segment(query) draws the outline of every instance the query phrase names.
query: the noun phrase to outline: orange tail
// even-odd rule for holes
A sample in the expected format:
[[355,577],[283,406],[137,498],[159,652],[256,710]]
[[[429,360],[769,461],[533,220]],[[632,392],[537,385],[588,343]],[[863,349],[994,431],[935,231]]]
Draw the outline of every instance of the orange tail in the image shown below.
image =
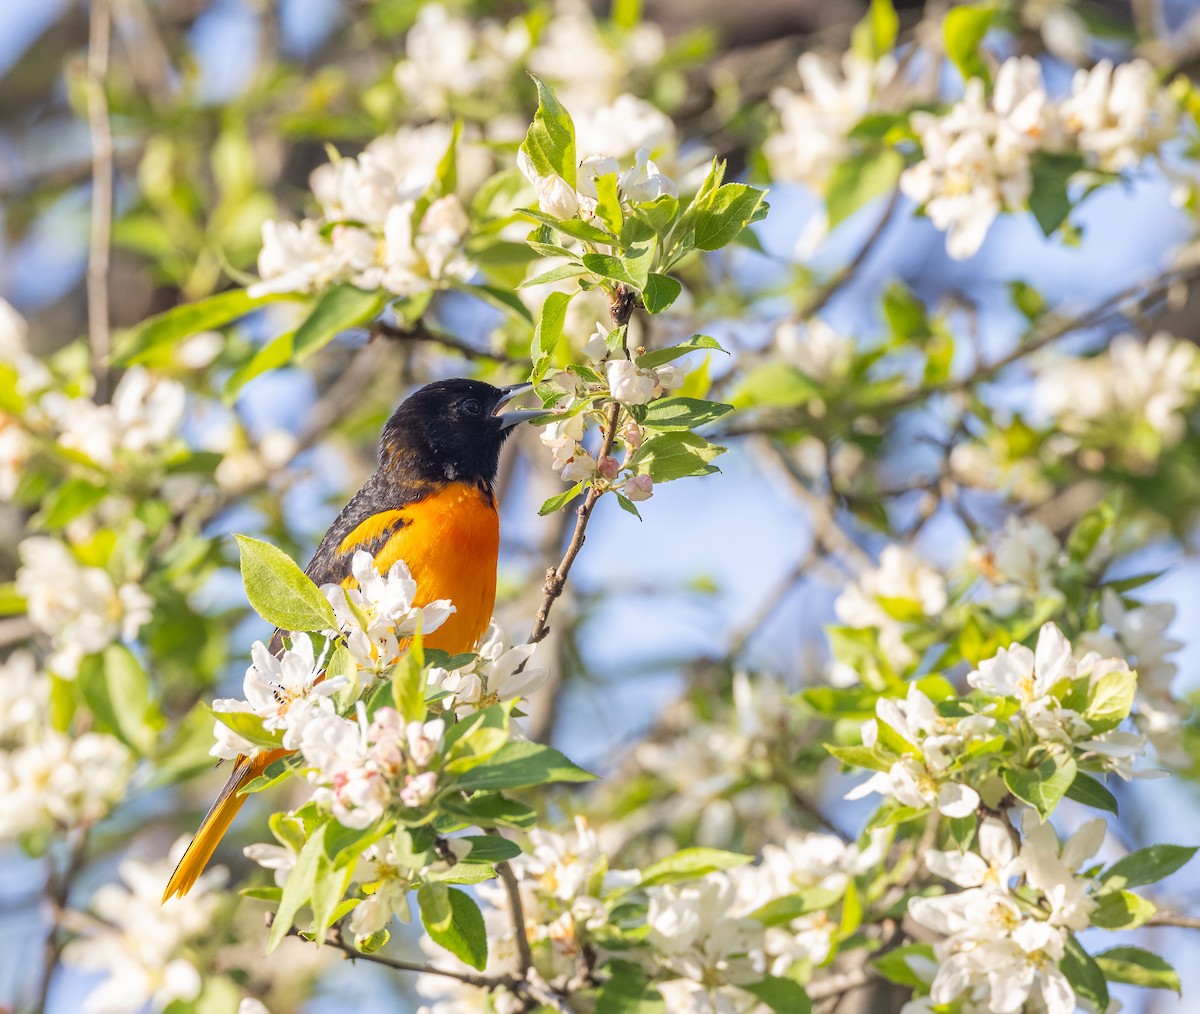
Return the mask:
[[269,764],[289,751],[273,750],[252,759],[240,757],[221,792],[206,815],[171,877],[162,899],[164,903],[174,895],[184,896],[188,893],[207,865],[220,841],[247,798],[239,792],[248,783],[263,772]]

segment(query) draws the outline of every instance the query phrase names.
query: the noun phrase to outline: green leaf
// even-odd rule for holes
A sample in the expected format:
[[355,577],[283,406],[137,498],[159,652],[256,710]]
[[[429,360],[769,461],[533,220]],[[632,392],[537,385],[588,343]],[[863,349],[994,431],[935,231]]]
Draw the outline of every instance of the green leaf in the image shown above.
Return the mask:
[[753,860],[753,856],[705,847],[693,847],[683,849],[651,864],[643,871],[640,888],[700,878],[710,873],[745,865]]
[[421,884],[418,893],[418,902],[423,923],[429,932],[445,932],[451,925],[453,917],[448,888],[444,885],[436,882],[426,882]]
[[604,967],[610,974],[597,996],[595,1010],[600,1014],[665,1014],[665,1005],[660,995],[647,980],[646,972],[634,963],[622,961],[610,961]]
[[316,631],[337,628],[337,621],[332,606],[308,576],[283,552],[270,544],[241,535],[235,535],[241,553],[241,571],[248,600],[257,613],[269,622],[286,631]]
[[1181,984],[1178,974],[1171,965],[1158,955],[1134,946],[1119,946],[1096,955],[1095,960],[1102,973],[1109,980],[1147,988],[1167,989],[1181,995]]
[[1132,892],[1123,890],[1111,890],[1097,896],[1097,904],[1090,916],[1090,921],[1093,926],[1110,930],[1132,929],[1142,925],[1157,911],[1156,906],[1148,900]]
[[41,525],[50,529],[60,529],[82,514],[90,510],[103,500],[107,494],[106,488],[81,478],[72,478],[64,482],[46,501],[39,519]]
[[1032,156],[1031,167],[1032,183],[1029,199],[1029,207],[1045,236],[1050,236],[1067,218],[1072,208],[1067,186],[1070,178],[1084,167],[1084,160],[1081,154],[1038,151]]
[[[433,941],[473,968],[483,970],[487,962],[487,938],[483,917],[477,905],[468,894],[452,888],[443,888],[446,896],[445,906],[432,900],[431,893],[440,895],[435,885],[424,884],[418,891],[423,923]],[[426,898],[431,899],[431,908],[427,913]]]
[[631,462],[635,465],[646,464],[650,475],[655,483],[670,481],[688,476],[711,474],[720,470],[710,462],[726,449],[710,443],[700,435],[690,432],[669,432],[645,441]]
[[619,505],[624,511],[634,516],[640,521],[642,520],[640,513],[634,503],[626,496],[619,492],[614,492]]
[[836,746],[827,744],[825,748],[832,755],[850,767],[859,767],[877,771],[889,771],[896,758],[892,755],[885,754],[876,747],[870,747],[863,745]]
[[475,835],[462,837],[454,840],[469,842],[472,846],[470,853],[459,862],[480,863],[495,863],[510,860],[522,854],[522,849],[517,843],[497,835]]
[[1082,804],[1110,812],[1115,815],[1119,814],[1117,800],[1109,790],[1098,780],[1083,772],[1077,772],[1074,780],[1066,792],[1066,797]]
[[426,713],[425,697],[426,687],[426,672],[420,634],[414,634],[409,647],[395,667],[392,674],[392,692],[393,704],[405,723],[424,720]]
[[1109,996],[1105,976],[1095,961],[1082,947],[1072,933],[1068,938],[1063,958],[1059,961],[1059,967],[1079,997],[1092,1002],[1094,1010],[1101,1011],[1108,1010]]
[[516,287],[521,288],[536,286],[579,276],[586,270],[581,263],[575,261],[559,266],[530,278],[524,280]]
[[161,346],[180,341],[199,332],[212,330],[230,323],[258,307],[274,301],[295,297],[290,294],[272,293],[251,298],[243,288],[216,294],[207,298],[178,306],[145,320],[127,333],[119,343],[113,357],[115,363],[125,365],[141,362]]
[[770,976],[758,982],[742,984],[740,988],[754,995],[771,1010],[780,1014],[809,1014],[812,1009],[812,1003],[805,990],[801,985],[793,980],[781,977]]
[[292,361],[295,331],[287,331],[279,335],[258,349],[250,360],[246,362],[233,372],[226,383],[222,397],[226,404],[232,404],[245,385],[262,374],[286,365]]
[[928,982],[915,973],[908,960],[909,956],[928,961],[935,961],[933,946],[926,944],[910,944],[884,952],[870,959],[871,963],[885,979],[896,984],[917,989],[927,988]]
[[814,887],[789,895],[774,899],[750,913],[749,917],[769,927],[789,923],[798,918],[816,911],[825,911],[834,907],[846,892],[844,887],[831,888],[819,886]]
[[254,745],[268,749],[276,749],[282,745],[282,730],[268,731],[264,729],[261,716],[250,712],[230,712],[218,711],[208,708],[214,720],[226,726]]
[[699,249],[709,251],[717,250],[733,242],[746,226],[762,217],[759,213],[766,195],[765,191],[740,183],[729,183],[721,186],[703,198],[698,197],[690,212],[695,215],[695,246]]
[[102,653],[87,656],[81,661],[77,678],[84,700],[93,714],[98,730],[115,735],[139,754],[146,755],[154,749],[158,738],[156,718],[157,709],[151,699],[149,676],[138,660],[123,644],[110,644]]
[[380,313],[388,298],[388,294],[381,290],[364,290],[349,284],[340,284],[326,291],[320,298],[308,316],[296,331],[293,340],[293,357],[298,362],[303,362],[344,331],[370,322]]
[[707,349],[726,352],[715,339],[706,335],[696,334],[678,345],[650,351],[636,357],[634,361],[637,366],[642,369],[647,369],[666,364],[692,351]]
[[27,604],[25,599],[17,593],[14,582],[1,582],[0,587],[0,616],[23,615],[27,610]]
[[1101,882],[1109,887],[1118,888],[1134,887],[1155,883],[1175,872],[1188,862],[1197,851],[1196,847],[1161,844],[1156,844],[1132,852],[1116,862],[1100,876]]
[[582,492],[585,480],[581,480],[573,486],[561,493],[547,498],[539,509],[538,514],[544,516],[556,512],[570,502]]
[[561,337],[568,307],[573,294],[552,292],[547,295],[534,332],[531,348],[531,357],[533,364],[531,379],[536,382],[541,380],[549,366],[552,355]]
[[898,33],[899,21],[891,0],[872,0],[868,13],[855,27],[852,34],[852,49],[855,54],[872,63],[892,50]]
[[[518,209],[518,213],[546,225],[573,238],[592,243],[613,244],[617,241],[617,237],[593,225],[577,219],[561,220],[535,209],[524,208]],[[569,251],[556,251],[546,255],[565,254],[575,256]],[[539,244],[529,243],[536,249]]]
[[620,235],[624,222],[618,190],[616,173],[608,173],[596,178],[595,183],[597,195],[596,215],[613,234]]
[[730,397],[731,402],[735,408],[765,407],[788,408],[805,404],[822,393],[818,385],[797,369],[779,364],[762,364],[747,371]]
[[648,285],[649,268],[653,260],[653,244],[631,250],[623,257],[605,254],[589,253],[583,255],[582,260],[585,266],[594,274],[619,282],[639,291],[643,291]]
[[991,3],[976,5],[963,5],[952,8],[945,15],[943,28],[946,53],[959,70],[965,80],[974,76],[990,84],[990,74],[979,49],[996,16],[996,8]]
[[510,741],[489,760],[465,773],[455,784],[463,790],[496,790],[518,788],[560,782],[582,782],[594,780],[595,776],[574,764],[558,751],[540,744],[527,741]]
[[1137,683],[1137,674],[1133,671],[1125,669],[1107,672],[1090,683],[1083,716],[1097,733],[1108,731],[1118,726],[1129,714],[1133,704]]
[[893,190],[897,184],[904,166],[904,157],[891,148],[883,148],[876,151],[853,155],[837,165],[830,178],[826,196],[826,204],[830,230],[834,228],[872,200]]
[[311,905],[313,916],[311,931],[319,943],[323,943],[328,930],[338,916],[338,911],[356,868],[356,863],[352,861],[342,864],[333,863],[324,852],[320,857],[311,895]]
[[1035,807],[1043,821],[1054,810],[1073,782],[1077,772],[1075,759],[1066,755],[1055,755],[1041,762],[1035,769],[1009,767],[1004,770],[1003,779],[1006,786],[1013,795]]
[[721,403],[698,399],[679,397],[671,397],[657,400],[646,406],[644,415],[640,421],[645,428],[663,431],[677,431],[690,430],[715,421],[733,410],[733,406]]
[[550,87],[536,75],[531,74],[537,90],[538,108],[520,149],[527,154],[534,168],[541,177],[556,174],[561,177],[574,189],[577,183],[577,168],[574,125],[569,114],[559,101]]
[[671,276],[654,272],[650,272],[647,277],[646,285],[643,290],[643,303],[648,313],[653,314],[661,313],[672,305],[682,292],[682,286],[680,282]]
[[519,830],[530,830],[536,823],[537,813],[527,805],[498,794],[482,794],[461,803],[450,796],[442,804],[447,813],[463,818],[467,824],[492,827],[507,827]]
[[324,840],[328,824],[323,824],[312,833],[302,848],[284,886],[282,897],[272,925],[266,953],[271,953],[288,934],[301,907],[310,900],[316,880],[318,867],[324,856]]

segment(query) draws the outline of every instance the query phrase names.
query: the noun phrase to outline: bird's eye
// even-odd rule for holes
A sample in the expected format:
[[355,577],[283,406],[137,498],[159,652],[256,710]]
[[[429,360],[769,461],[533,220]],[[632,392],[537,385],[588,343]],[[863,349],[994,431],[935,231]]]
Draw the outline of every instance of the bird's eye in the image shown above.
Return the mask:
[[466,415],[479,415],[481,412],[481,406],[479,401],[470,397],[460,403],[460,411]]

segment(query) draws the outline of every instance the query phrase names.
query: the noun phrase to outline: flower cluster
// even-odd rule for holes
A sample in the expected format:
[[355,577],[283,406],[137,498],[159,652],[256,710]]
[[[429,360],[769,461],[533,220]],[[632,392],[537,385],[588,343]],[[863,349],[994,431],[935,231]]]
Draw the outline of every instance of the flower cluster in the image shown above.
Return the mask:
[[534,187],[541,211],[560,219],[582,218],[585,222],[595,218],[600,198],[597,181],[605,177],[615,177],[617,197],[623,208],[636,204],[652,201],[663,195],[678,197],[677,183],[660,171],[656,163],[649,158],[649,149],[641,148],[635,154],[633,164],[623,169],[619,159],[610,155],[594,155],[586,157],[579,163],[575,188],[558,174],[540,175],[524,150],[518,152],[517,166]]
[[[891,545],[882,550],[878,568],[864,574],[841,593],[835,602],[835,610],[839,620],[849,628],[877,630],[880,650],[889,664],[898,671],[905,670],[916,661],[917,655],[904,638],[914,623],[940,614],[948,602],[945,579],[906,547]],[[858,682],[863,675],[847,663],[836,660],[829,676],[834,685],[846,686]]]
[[1184,411],[1193,404],[1200,389],[1200,355],[1193,344],[1160,331],[1145,342],[1130,334],[1117,335],[1099,356],[1055,360],[1041,369],[1037,377],[1036,404],[1049,417],[1058,433],[1052,441],[1060,454],[1078,453],[1081,465],[1093,471],[1103,468],[1109,455],[1115,456],[1118,464],[1138,472],[1151,471],[1162,450],[1178,444],[1185,432]]
[[416,21],[405,35],[405,57],[394,68],[394,78],[412,113],[430,118],[443,117],[451,113],[462,98],[485,98],[508,82],[529,51],[532,42],[527,25],[521,19],[514,19],[505,25],[490,19],[475,21],[452,15],[439,2],[421,5]]
[[150,864],[127,858],[117,867],[123,884],[110,883],[96,890],[91,902],[94,919],[73,912],[68,915],[82,935],[64,948],[63,961],[84,970],[104,972],[107,977],[89,993],[82,1008],[88,1014],[135,1014],[150,1004],[153,1010],[163,1010],[176,1001],[188,1002],[200,996],[203,980],[192,950],[211,929],[222,898],[216,891],[227,875],[220,866],[203,874],[187,896],[161,903],[162,886],[187,842],[181,838],[172,849],[170,857]]
[[379,574],[371,553],[359,549],[353,556],[351,568],[354,584],[349,588],[331,584],[323,586],[322,590],[332,605],[342,634],[360,672],[376,676],[387,672],[395,665],[412,635],[419,631],[423,634],[431,633],[443,625],[456,608],[448,600],[440,599],[423,606],[414,605],[417,587],[404,561],[400,560],[393,564],[386,575]]
[[[518,882],[527,936],[538,973],[549,983],[561,982],[577,973],[584,949],[608,920],[613,906],[640,879],[637,871],[610,869],[608,855],[597,834],[582,818],[577,818],[574,832],[562,835],[536,829],[531,834],[531,851],[509,862]],[[476,889],[484,902],[483,913],[489,942],[486,975],[514,974],[519,970],[518,952],[504,888],[496,883],[483,883]],[[478,987],[435,976],[421,975],[417,989],[432,1000],[431,1014],[451,1014],[480,1009],[488,1000],[488,994]],[[522,1001],[498,990],[489,996],[496,1011],[518,1011]],[[442,965],[447,955],[428,938],[422,939],[422,948]]]
[[[649,499],[653,490],[652,477],[638,468],[634,460],[645,439],[645,431],[630,414],[619,427],[616,437],[625,448],[624,460],[619,460],[611,453],[598,459],[586,449],[583,442],[590,419],[598,419],[606,426],[603,412],[595,408],[583,408],[594,403],[594,394],[605,391],[625,407],[645,405],[678,389],[686,378],[681,368],[669,364],[647,369],[639,368],[634,361],[619,356],[608,360],[610,330],[599,322],[584,348],[585,354],[605,369],[605,382],[589,383],[573,373],[559,372],[550,381],[569,395],[557,407],[563,418],[544,426],[540,440],[552,453],[552,467],[567,483],[602,478],[633,502]],[[616,482],[623,471],[627,473],[622,483]]]
[[999,69],[990,102],[979,78],[968,78],[963,98],[942,115],[915,111],[911,121],[923,144],[923,159],[903,173],[900,186],[906,195],[923,206],[937,229],[947,232],[947,250],[953,258],[966,259],[977,253],[992,222],[1000,212],[1022,210],[1032,189],[1032,160],[1038,152],[1077,155],[1080,169],[1111,173],[1125,171],[1156,154],[1177,128],[1179,112],[1174,102],[1157,84],[1152,66],[1138,59],[1115,68],[1108,60],[1075,75],[1070,96],[1057,105],[1047,96],[1039,64],[1029,56],[1007,59]]
[[443,158],[458,159],[458,177],[464,188],[480,180],[489,160],[485,152],[471,145],[454,145],[454,135],[444,124],[405,128],[372,141],[357,158],[342,158],[317,169],[309,180],[322,214],[297,223],[270,221],[263,225],[263,245],[258,264],[262,281],[249,289],[252,294],[312,291],[339,281],[367,290],[382,289],[399,296],[410,297],[471,277],[475,269],[462,248],[470,222],[457,193],[447,192],[431,198]]
[[[275,655],[259,640],[251,648],[252,663],[246,672],[243,684],[244,699],[230,698],[213,700],[212,707],[217,714],[250,714],[261,718],[261,728],[268,733],[281,733],[281,745],[288,750],[298,749],[305,725],[320,711],[330,711],[327,698],[349,682],[344,675],[323,680],[324,660],[315,660],[312,642],[308,635],[299,634],[294,637],[291,647]],[[255,757],[266,749],[239,734],[232,726],[218,719],[214,726],[216,741],[210,751],[212,756],[224,759],[235,759],[240,756]]]
[[802,182],[819,194],[824,194],[834,170],[854,151],[850,133],[868,114],[898,109],[916,96],[898,79],[898,63],[890,54],[873,62],[851,51],[842,56],[840,68],[829,59],[816,53],[803,54],[797,63],[803,91],[797,92],[777,86],[769,97],[780,118],[780,129],[765,141],[763,151],[774,180]]
[[473,659],[466,665],[450,670],[434,666],[428,676],[429,686],[446,692],[447,696],[438,703],[447,711],[452,711],[460,719],[473,712],[498,703],[528,696],[544,684],[549,674],[548,668],[526,666],[537,647],[531,643],[506,647],[503,632],[493,619]]
[[[908,912],[917,923],[942,935],[934,949],[940,963],[931,985],[930,1000],[947,1005],[962,996],[990,1011],[1017,1011],[1032,1003],[1051,1014],[1069,1014],[1076,1010],[1076,993],[1059,965],[1066,952],[1070,932],[1086,929],[1097,901],[1091,896],[1096,881],[1078,872],[1099,849],[1106,833],[1102,817],[1087,822],[1062,845],[1049,823],[1030,829],[1017,852],[1015,829],[997,818],[983,820],[978,831],[978,851],[929,852],[925,862],[931,872],[956,884],[961,891],[939,897],[913,897]],[[1019,895],[1015,890],[1018,877],[1024,886]]]
[[128,581],[118,585],[104,568],[81,565],[68,546],[50,537],[34,536],[25,539],[19,546],[21,565],[17,573],[16,590],[25,600],[29,618],[35,629],[51,638],[52,651],[47,664],[56,675],[66,679],[74,678],[84,657],[102,650],[115,641],[132,639],[152,617],[153,601],[136,582]]
[[329,711],[319,711],[304,729],[299,746],[308,768],[307,779],[316,786],[312,799],[320,806],[331,810],[336,820],[345,827],[362,829],[376,822],[390,805],[419,810],[429,804],[439,789],[437,770],[445,727],[444,719],[404,723],[394,708],[380,708],[370,720],[360,702],[355,719],[345,719]]

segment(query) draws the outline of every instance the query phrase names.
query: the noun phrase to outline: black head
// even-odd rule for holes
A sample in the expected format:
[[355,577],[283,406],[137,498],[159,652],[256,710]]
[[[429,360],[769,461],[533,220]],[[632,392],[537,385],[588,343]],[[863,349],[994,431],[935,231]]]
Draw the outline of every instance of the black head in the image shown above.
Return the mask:
[[530,411],[497,413],[510,398],[529,389],[529,385],[498,388],[480,381],[465,379],[451,379],[431,383],[413,393],[397,409],[384,428],[380,445],[380,470],[414,480],[479,482],[490,487],[497,472],[500,449],[515,424],[542,413]]

